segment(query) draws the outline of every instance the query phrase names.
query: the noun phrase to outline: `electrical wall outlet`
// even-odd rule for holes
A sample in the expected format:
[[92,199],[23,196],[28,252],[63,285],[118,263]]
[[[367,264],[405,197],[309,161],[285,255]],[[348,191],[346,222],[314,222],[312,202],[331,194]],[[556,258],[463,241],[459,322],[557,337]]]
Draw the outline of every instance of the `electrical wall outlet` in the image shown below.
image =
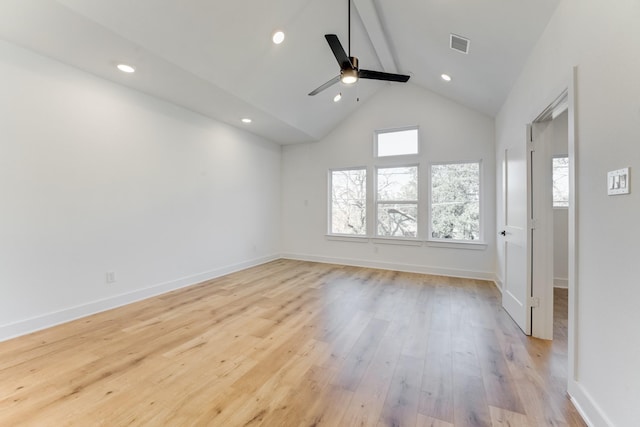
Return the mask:
[[107,272],[106,275],[106,283],[114,283],[116,280],[115,276],[115,272]]

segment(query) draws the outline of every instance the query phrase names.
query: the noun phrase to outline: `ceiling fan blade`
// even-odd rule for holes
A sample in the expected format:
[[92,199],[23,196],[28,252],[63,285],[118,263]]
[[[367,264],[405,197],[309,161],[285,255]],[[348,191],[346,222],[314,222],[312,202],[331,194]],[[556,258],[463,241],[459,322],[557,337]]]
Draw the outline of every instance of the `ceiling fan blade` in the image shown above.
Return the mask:
[[353,69],[353,66],[347,54],[344,50],[336,34],[326,34],[325,37],[337,61],[340,66],[341,70],[346,69]]
[[389,81],[398,82],[407,82],[411,76],[405,75],[388,73],[379,71],[365,70],[361,69],[358,73],[359,78],[369,79]]
[[338,75],[320,86],[308,94],[309,96],[313,96],[323,91],[336,83],[340,82],[340,75]]

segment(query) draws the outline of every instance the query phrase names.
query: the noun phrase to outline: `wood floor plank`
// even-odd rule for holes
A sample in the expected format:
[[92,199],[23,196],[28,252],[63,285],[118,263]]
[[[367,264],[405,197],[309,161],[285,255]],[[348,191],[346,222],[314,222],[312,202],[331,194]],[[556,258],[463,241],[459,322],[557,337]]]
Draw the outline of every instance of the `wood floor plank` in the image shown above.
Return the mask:
[[12,340],[0,343],[0,426],[132,426],[169,425],[192,426],[369,426],[382,425],[432,427],[508,425],[513,426],[585,426],[566,394],[566,294],[558,293],[556,340],[551,343],[525,337],[500,306],[500,294],[490,282],[298,261],[279,260]]
[[476,328],[474,333],[475,341],[475,345],[478,352],[487,399],[489,405],[504,409],[513,412],[524,413],[524,407],[516,391],[516,388],[508,370],[508,367],[503,355],[502,349],[493,330],[481,328]]
[[340,425],[353,426],[374,426],[378,424],[397,364],[400,357],[401,350],[408,333],[408,322],[401,319],[390,323],[383,340],[353,396]]
[[419,400],[419,393],[424,362],[420,359],[409,356],[401,355],[397,363],[387,396],[378,425],[379,426],[402,426],[407,425],[412,426],[417,423],[417,419]]
[[423,415],[448,422],[453,424],[454,418],[453,377],[453,359],[451,337],[449,333],[437,331],[431,331],[429,335],[428,344],[428,350],[425,360],[424,372],[421,385],[419,408],[419,412]]
[[477,376],[462,373],[458,375],[454,375],[454,425],[462,427],[482,427],[491,426],[491,421],[483,385],[482,378]]
[[424,415],[419,413],[417,422],[416,427],[454,427],[454,425],[450,423],[434,418]]
[[490,413],[493,426],[516,427],[535,427],[535,423],[533,425],[526,415],[509,411],[502,408],[497,408],[490,405]]
[[453,363],[454,424],[457,426],[482,427],[491,425],[491,423],[480,363],[474,342],[473,336],[475,332],[473,326],[469,324],[466,329],[459,331],[457,336],[452,339]]
[[368,367],[388,326],[389,322],[379,319],[372,319],[355,343],[338,373],[335,384],[349,391],[355,391]]

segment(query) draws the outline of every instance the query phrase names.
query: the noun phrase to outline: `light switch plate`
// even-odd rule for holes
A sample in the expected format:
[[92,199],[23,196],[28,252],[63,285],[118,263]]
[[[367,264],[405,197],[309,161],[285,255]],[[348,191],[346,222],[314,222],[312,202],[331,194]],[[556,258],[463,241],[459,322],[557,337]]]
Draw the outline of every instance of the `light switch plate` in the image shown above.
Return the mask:
[[608,172],[607,183],[608,195],[615,195],[630,194],[630,167],[621,169],[617,170]]

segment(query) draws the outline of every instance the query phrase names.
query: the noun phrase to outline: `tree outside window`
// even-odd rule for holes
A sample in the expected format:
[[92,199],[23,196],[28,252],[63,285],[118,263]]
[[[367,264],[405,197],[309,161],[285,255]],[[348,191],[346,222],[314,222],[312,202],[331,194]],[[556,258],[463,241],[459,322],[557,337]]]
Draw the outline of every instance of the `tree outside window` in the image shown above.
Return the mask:
[[366,235],[366,169],[362,169],[336,170],[330,171],[331,205],[331,211],[330,216],[331,220],[330,229],[330,234],[361,235]]
[[568,157],[564,156],[562,157],[557,157],[553,158],[552,174],[553,188],[552,190],[553,194],[553,208],[565,208],[569,206],[569,162]]
[[376,227],[376,235],[383,237],[398,237],[413,238],[417,237],[418,197],[418,166],[408,166],[404,167],[377,168]]
[[466,241],[480,239],[480,165],[477,161],[472,163],[453,163],[432,165],[431,170],[431,238],[436,239],[446,239]]

